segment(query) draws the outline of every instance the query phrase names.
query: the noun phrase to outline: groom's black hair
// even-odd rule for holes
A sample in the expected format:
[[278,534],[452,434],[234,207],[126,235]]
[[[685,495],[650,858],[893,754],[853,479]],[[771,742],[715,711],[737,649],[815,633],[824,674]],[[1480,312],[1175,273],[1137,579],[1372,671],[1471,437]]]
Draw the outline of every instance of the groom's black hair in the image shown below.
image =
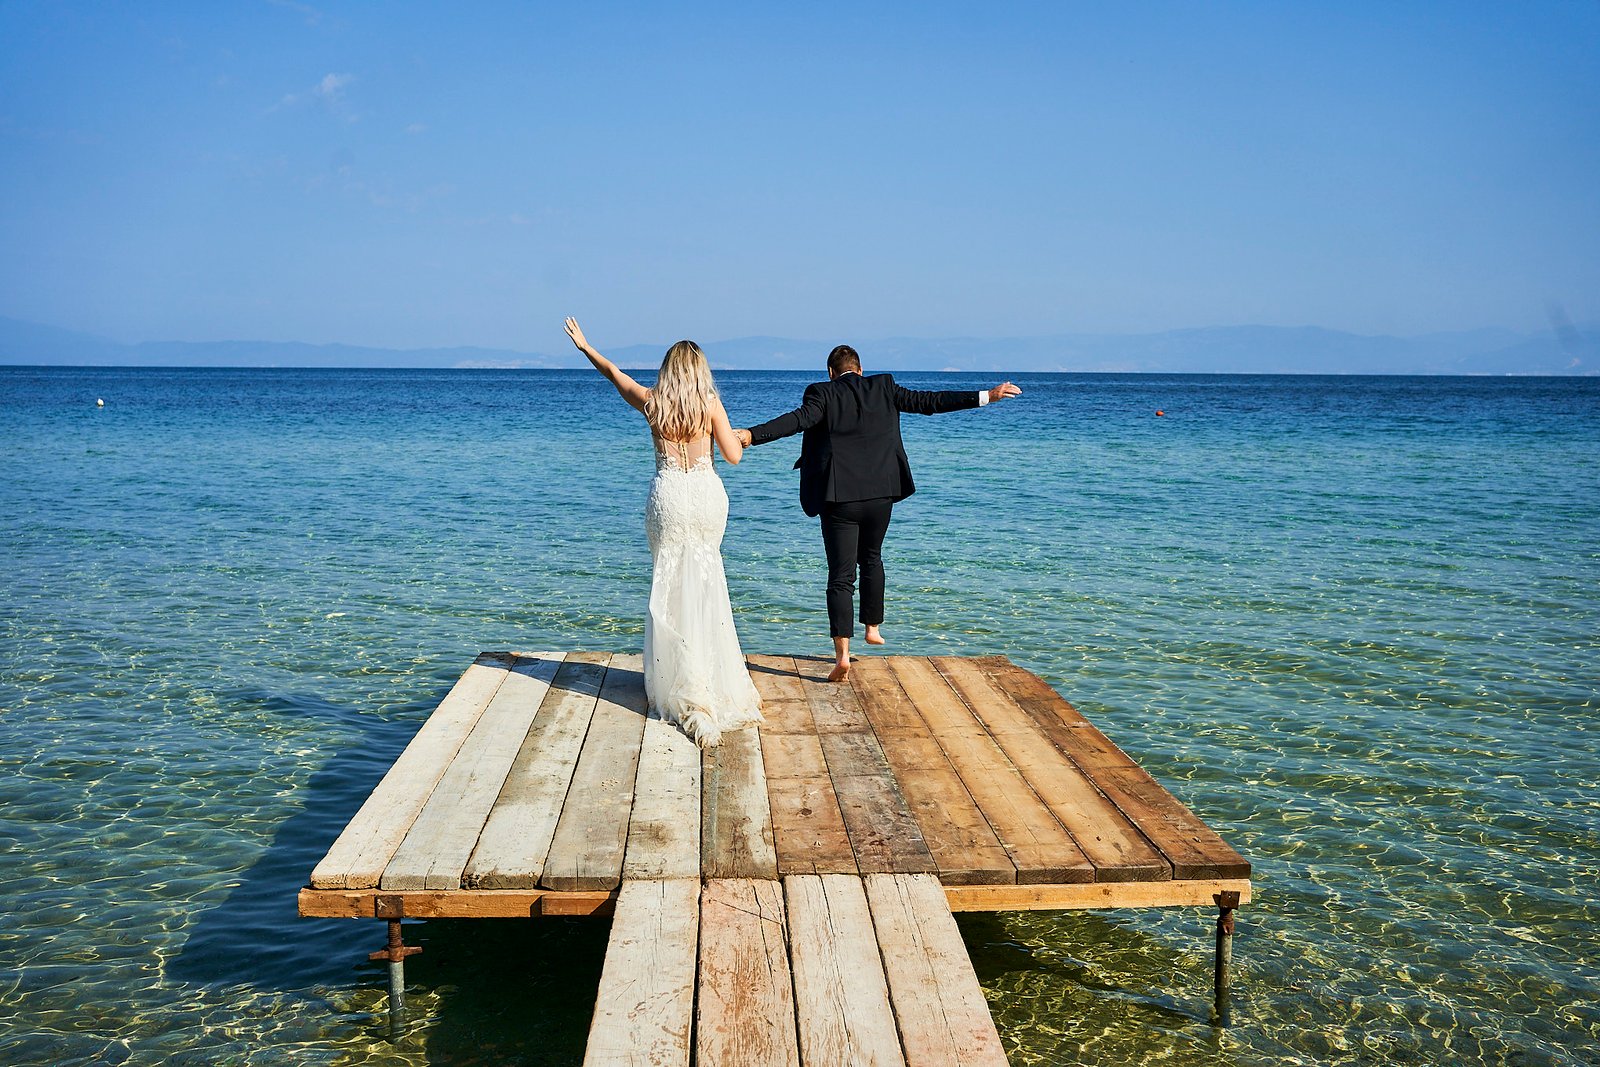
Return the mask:
[[834,376],[851,371],[861,372],[861,363],[857,352],[851,347],[847,345],[838,345],[828,355],[827,366],[830,376]]

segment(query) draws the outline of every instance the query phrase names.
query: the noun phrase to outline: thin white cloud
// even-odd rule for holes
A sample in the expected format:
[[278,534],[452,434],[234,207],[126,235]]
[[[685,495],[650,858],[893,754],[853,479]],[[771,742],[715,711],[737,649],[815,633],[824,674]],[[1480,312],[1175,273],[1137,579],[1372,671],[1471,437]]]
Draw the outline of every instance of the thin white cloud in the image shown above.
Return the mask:
[[350,108],[344,93],[345,88],[357,80],[354,74],[329,72],[315,85],[304,91],[286,94],[271,110],[296,107],[308,103],[319,103],[331,113],[348,122],[356,122],[360,115]]
[[418,135],[426,131],[428,128],[425,123],[415,122],[405,126],[404,132],[410,135]]

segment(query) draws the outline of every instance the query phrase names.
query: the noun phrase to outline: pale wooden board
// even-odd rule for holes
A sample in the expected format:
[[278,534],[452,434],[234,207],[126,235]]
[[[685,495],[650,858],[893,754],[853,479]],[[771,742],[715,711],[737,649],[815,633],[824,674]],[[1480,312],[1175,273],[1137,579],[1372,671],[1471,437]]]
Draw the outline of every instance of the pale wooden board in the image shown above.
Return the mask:
[[700,883],[698,877],[686,879],[630,881],[623,884],[617,901],[584,1060],[585,1067],[689,1067],[697,965]]
[[802,1056],[806,1064],[897,1065],[904,1062],[862,879],[851,875],[796,875],[783,880],[789,919],[790,951]]
[[798,1067],[800,1062],[796,1035],[794,995],[787,950],[788,934],[783,894],[776,880],[712,879],[705,882],[701,895],[701,931],[695,1038],[697,1064],[707,1067]]
[[1016,867],[1018,882],[1064,883],[1093,881],[1094,867],[961,700],[926,659],[910,657],[889,657],[889,663],[909,698],[917,705],[935,738]]
[[[508,653],[483,653],[471,664],[436,708],[313,871],[309,883],[316,888],[375,888],[385,867],[516,659]],[[547,657],[559,661],[559,653]]]
[[725,732],[719,745],[702,751],[701,871],[705,878],[777,878],[777,866],[771,810],[767,790],[759,735],[754,727]]
[[1213,830],[1093,726],[1041,679],[1000,656],[979,658],[973,662],[987,674],[1044,728],[1057,748],[1074,761],[1095,784],[1135,824],[1171,864],[1174,879],[1248,878],[1251,866]]
[[746,657],[747,669],[764,703],[769,700],[804,701],[805,696],[792,656],[751,655]]
[[832,660],[809,657],[795,657],[794,663],[818,733],[842,730],[851,731],[864,731],[872,729],[849,683],[830,683],[827,678],[834,665]]
[[1004,884],[1016,882],[1016,869],[999,840],[885,660],[877,657],[857,660],[851,679],[868,719],[880,739],[889,764],[945,884]]
[[801,873],[856,873],[857,865],[831,781],[824,775],[820,777],[785,777],[767,779],[768,797],[772,814],[778,876]]
[[465,867],[531,723],[561,662],[551,657],[531,660],[519,659],[464,742],[385,869],[379,884],[384,889],[460,889]]
[[491,812],[463,876],[466,887],[493,889],[530,888],[538,885],[584,739],[589,728],[610,657],[608,653],[571,653],[559,670],[515,758],[504,787]]
[[698,746],[675,725],[652,715],[645,724],[623,869],[623,880],[653,878],[700,878],[701,755]]
[[931,657],[929,662],[941,673],[1044,802],[1057,817],[1096,868],[1096,881],[1145,881],[1171,878],[1172,866],[1129,819],[1096,786],[1076,764],[1055,747],[1036,721],[972,661],[951,657]]
[[937,879],[929,875],[873,875],[866,876],[866,890],[907,1064],[948,1067],[1003,1067],[1007,1062],[997,1031],[958,928]]
[[[779,874],[856,872],[856,863],[820,742],[814,732],[780,732],[761,727],[760,738]],[[811,725],[808,705],[767,701],[767,708],[782,706],[791,712],[784,723],[789,726]]]
[[613,655],[540,880],[543,886],[562,892],[615,888],[620,882],[636,783],[638,761],[647,712],[642,655]]

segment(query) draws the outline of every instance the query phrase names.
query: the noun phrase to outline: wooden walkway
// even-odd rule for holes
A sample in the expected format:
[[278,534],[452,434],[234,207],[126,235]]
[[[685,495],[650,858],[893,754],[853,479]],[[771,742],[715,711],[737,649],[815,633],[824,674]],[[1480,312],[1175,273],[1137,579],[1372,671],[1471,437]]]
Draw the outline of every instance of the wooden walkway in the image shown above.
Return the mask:
[[760,729],[733,732],[703,754],[674,727],[646,716],[640,657],[609,653],[487,654],[470,666],[315,869],[300,898],[301,915],[400,918],[616,913],[590,1044],[590,1062],[688,1062],[691,1047],[699,1063],[1004,1063],[951,911],[1216,905],[1249,901],[1249,864],[1038,677],[1000,657],[858,658],[849,685],[827,684],[825,659],[749,656],[767,720]]

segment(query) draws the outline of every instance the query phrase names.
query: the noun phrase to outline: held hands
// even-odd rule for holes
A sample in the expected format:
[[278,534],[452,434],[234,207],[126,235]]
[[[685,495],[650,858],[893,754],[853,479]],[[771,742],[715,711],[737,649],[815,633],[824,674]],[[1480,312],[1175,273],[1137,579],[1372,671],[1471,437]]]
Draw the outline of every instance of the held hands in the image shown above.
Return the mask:
[[1007,398],[1021,395],[1022,389],[1009,382],[1004,382],[988,391],[988,400],[992,403]]
[[748,448],[752,446],[752,437],[749,429],[735,429],[734,433],[739,442],[741,447]]
[[585,336],[575,318],[567,317],[564,323],[566,333],[580,351],[589,352],[591,348],[587,341]]

